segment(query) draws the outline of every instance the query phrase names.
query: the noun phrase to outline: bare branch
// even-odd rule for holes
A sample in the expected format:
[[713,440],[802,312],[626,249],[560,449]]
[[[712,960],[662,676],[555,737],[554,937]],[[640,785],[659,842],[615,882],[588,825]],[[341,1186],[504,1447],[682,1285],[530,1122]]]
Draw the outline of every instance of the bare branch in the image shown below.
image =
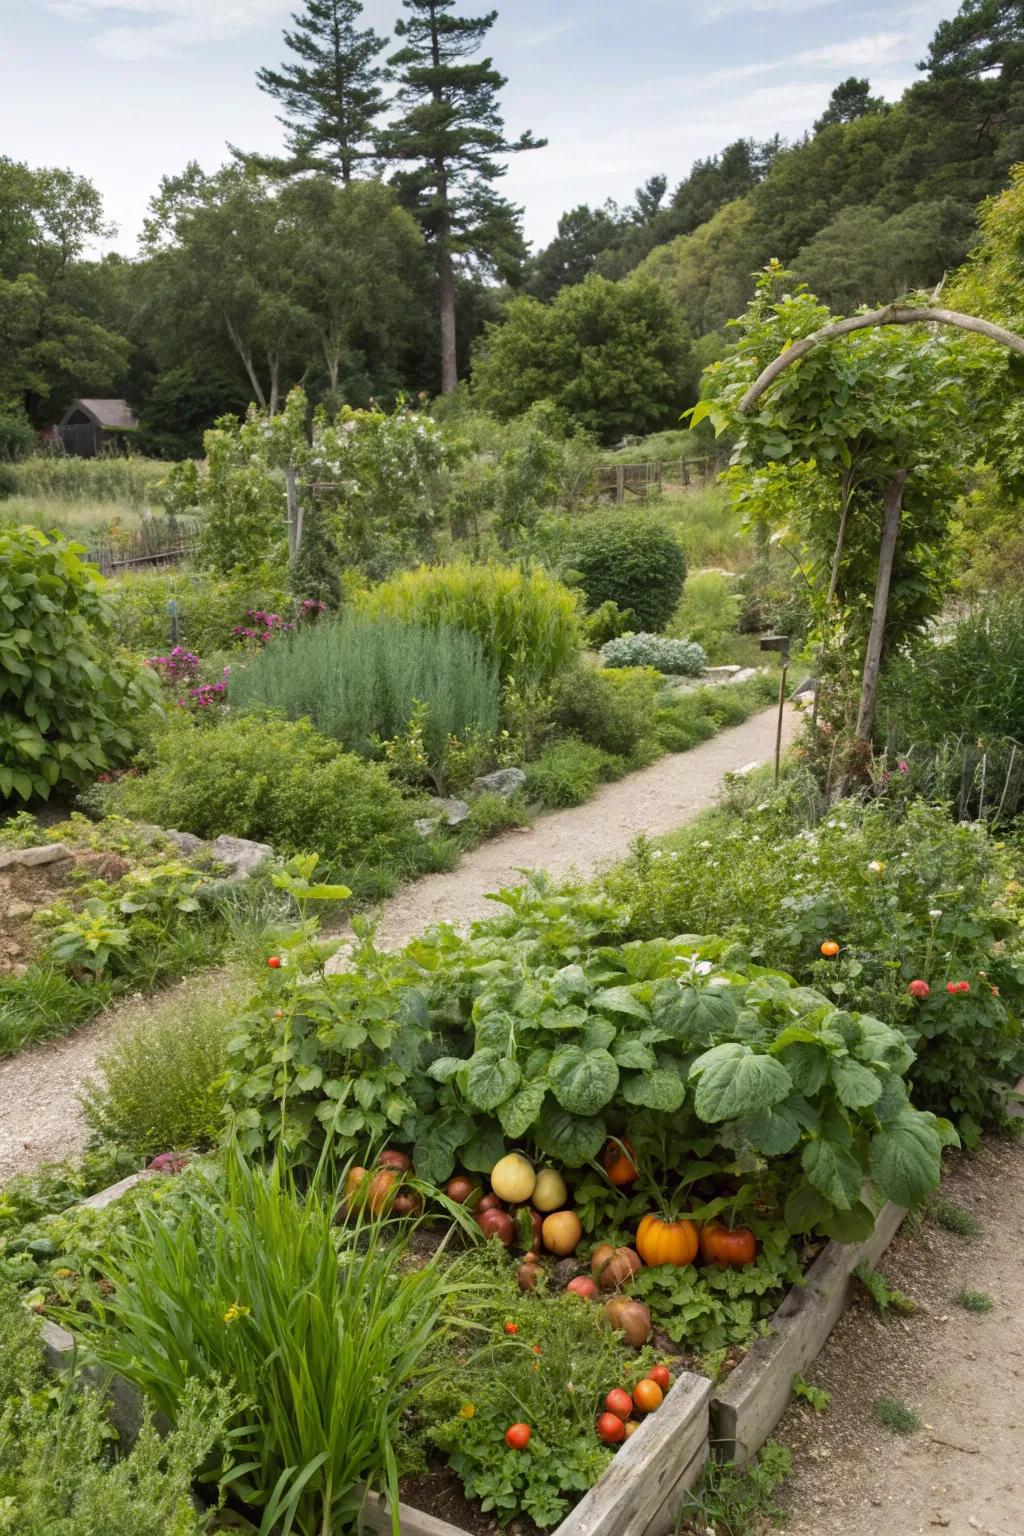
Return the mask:
[[987,320],[943,308],[890,305],[881,309],[835,322],[806,337],[795,342],[766,367],[739,403],[739,411],[745,415],[780,374],[818,345],[860,330],[895,324],[940,323],[983,335],[1024,356],[1024,338]]

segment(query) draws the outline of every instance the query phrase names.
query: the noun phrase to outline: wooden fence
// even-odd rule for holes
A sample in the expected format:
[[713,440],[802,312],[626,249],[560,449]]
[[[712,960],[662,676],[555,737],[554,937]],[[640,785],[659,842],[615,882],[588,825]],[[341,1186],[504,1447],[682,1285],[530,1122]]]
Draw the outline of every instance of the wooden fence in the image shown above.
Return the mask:
[[108,535],[103,541],[87,549],[83,559],[97,567],[104,575],[137,568],[157,568],[190,559],[195,552],[198,541],[198,522],[192,519],[168,518],[147,518],[136,531]]
[[609,498],[618,503],[624,502],[629,494],[641,499],[661,491],[667,483],[687,488],[695,484],[706,485],[720,470],[723,464],[715,455],[702,458],[695,458],[666,461],[649,461],[635,464],[621,463],[601,466],[598,472],[597,490],[599,498]]

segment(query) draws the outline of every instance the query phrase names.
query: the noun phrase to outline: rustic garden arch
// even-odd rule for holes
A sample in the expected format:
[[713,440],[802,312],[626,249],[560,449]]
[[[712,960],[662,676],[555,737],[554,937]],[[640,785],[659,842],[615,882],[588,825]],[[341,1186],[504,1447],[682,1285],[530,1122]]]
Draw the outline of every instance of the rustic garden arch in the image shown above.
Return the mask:
[[[1024,356],[1024,338],[986,319],[932,306],[892,305],[832,323],[793,343],[767,366],[743,396],[737,409],[746,415],[779,375],[817,346],[860,330],[889,325],[925,323],[941,324],[980,334]],[[855,738],[867,748],[872,740],[880,668],[889,601],[892,571],[898,537],[904,489],[910,468],[902,468],[895,473],[885,489],[883,526],[873,612],[865,661]],[[842,523],[834,561],[830,594],[835,590],[845,528]]]

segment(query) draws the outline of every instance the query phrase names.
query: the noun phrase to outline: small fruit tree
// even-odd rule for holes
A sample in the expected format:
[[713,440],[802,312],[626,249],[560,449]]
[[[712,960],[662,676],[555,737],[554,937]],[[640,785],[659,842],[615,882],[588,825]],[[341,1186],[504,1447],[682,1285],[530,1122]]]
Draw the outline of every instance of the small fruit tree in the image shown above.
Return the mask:
[[[993,368],[992,340],[1024,349],[1024,342],[983,322],[937,309],[887,310],[839,321],[775,262],[760,276],[755,297],[739,323],[739,339],[727,357],[709,369],[709,392],[692,413],[692,425],[709,417],[717,431],[739,431],[730,478],[734,496],[758,521],[795,531],[807,553],[820,633],[828,655],[863,668],[855,721],[850,720],[851,690],[838,687],[830,703],[834,725],[853,724],[856,743],[863,752],[870,745],[882,658],[940,609],[944,596],[943,558],[951,511],[989,425],[991,397],[980,385]],[[991,341],[971,345],[960,332],[980,331]]]

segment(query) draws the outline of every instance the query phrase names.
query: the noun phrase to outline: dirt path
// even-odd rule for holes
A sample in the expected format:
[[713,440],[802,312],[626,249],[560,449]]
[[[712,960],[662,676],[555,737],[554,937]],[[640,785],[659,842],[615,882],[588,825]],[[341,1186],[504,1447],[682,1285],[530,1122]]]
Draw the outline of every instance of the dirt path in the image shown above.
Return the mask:
[[[467,854],[452,873],[426,877],[404,888],[383,906],[377,940],[386,947],[397,947],[433,923],[444,919],[468,921],[495,911],[485,894],[522,880],[522,867],[543,867],[559,878],[575,869],[585,876],[624,855],[637,833],[669,833],[713,804],[724,775],[769,759],[774,749],[775,708],[759,713],[684,754],[671,755],[601,791],[583,806],[540,817],[534,828],[489,842]],[[73,1035],[0,1060],[0,1180],[46,1161],[74,1155],[84,1147],[87,1137],[76,1094],[125,1017],[137,1014],[139,1001],[127,1000]],[[794,736],[799,717],[787,712],[785,741]],[[189,982],[181,987],[185,1007]]]
[[[979,1238],[964,1239],[929,1220],[917,1235],[900,1236],[879,1267],[890,1283],[918,1302],[918,1312],[882,1325],[867,1300],[858,1300],[843,1318],[807,1378],[831,1393],[829,1408],[819,1417],[804,1405],[792,1407],[775,1435],[794,1452],[794,1476],[781,1494],[789,1536],[915,1536],[945,1532],[950,1536],[1019,1536],[1024,1529],[1024,1248],[1024,1144],[991,1140],[975,1157],[960,1159],[943,1186],[945,1195],[974,1213],[983,1227]],[[878,1397],[898,1398],[918,1414],[922,1426],[916,1434],[902,1436],[877,1424],[871,1406]],[[993,1310],[977,1316],[965,1310],[954,1300],[962,1287],[990,1295]]]

